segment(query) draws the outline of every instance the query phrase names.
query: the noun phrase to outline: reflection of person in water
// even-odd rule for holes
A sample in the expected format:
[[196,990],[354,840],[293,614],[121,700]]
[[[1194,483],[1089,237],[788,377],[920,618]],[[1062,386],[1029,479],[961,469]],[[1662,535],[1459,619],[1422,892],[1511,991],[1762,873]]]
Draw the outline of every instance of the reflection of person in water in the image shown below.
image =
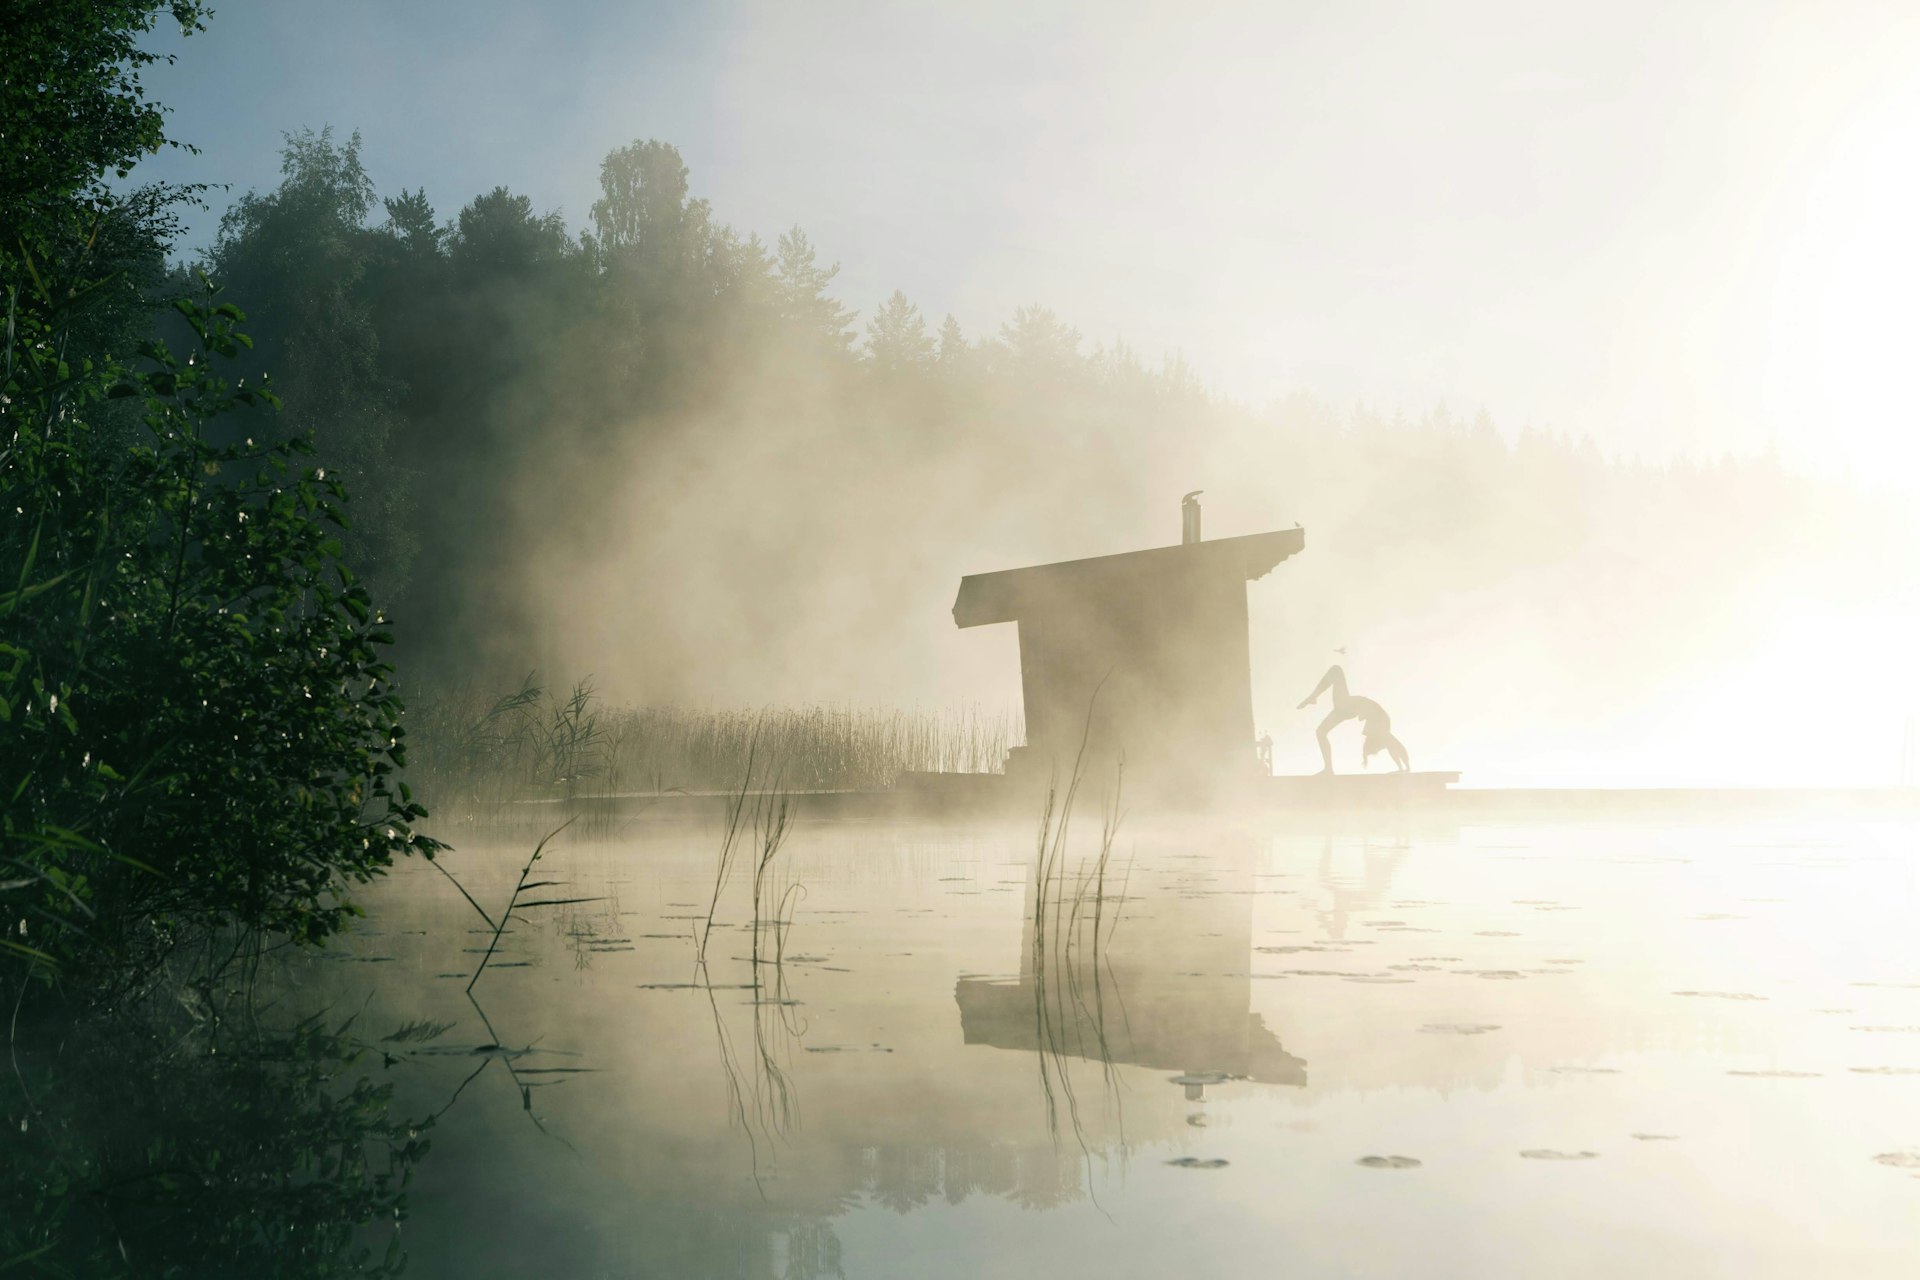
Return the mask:
[[1359,719],[1363,725],[1362,762],[1363,769],[1374,754],[1385,750],[1399,771],[1408,771],[1410,767],[1406,749],[1390,731],[1390,717],[1379,704],[1370,699],[1349,694],[1344,673],[1339,664],[1330,667],[1312,693],[1297,706],[1302,709],[1316,702],[1321,693],[1331,691],[1331,711],[1318,727],[1317,736],[1323,760],[1323,774],[1333,774],[1332,754],[1329,736],[1331,730],[1349,719]]

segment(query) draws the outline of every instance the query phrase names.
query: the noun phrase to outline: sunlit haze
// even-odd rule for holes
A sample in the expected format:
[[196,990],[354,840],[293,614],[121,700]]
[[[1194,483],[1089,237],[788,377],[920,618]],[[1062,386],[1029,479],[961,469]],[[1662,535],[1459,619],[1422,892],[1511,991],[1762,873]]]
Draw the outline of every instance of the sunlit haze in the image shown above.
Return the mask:
[[1295,1276],[1385,1280],[1916,1280],[1920,1220],[1920,0],[858,0],[16,0],[0,31],[0,839],[0,1272],[56,1276],[1038,1280]]
[[[840,272],[831,293],[865,319],[897,287],[934,323],[950,312],[970,337],[990,336],[1022,304],[1043,303],[1094,346],[1124,342],[1150,365],[1182,358],[1208,388],[1260,414],[1291,397],[1393,417],[1487,418],[1510,442],[1530,428],[1585,438],[1619,461],[1774,457],[1789,469],[1885,494],[1920,489],[1920,387],[1907,370],[1920,339],[1920,170],[1920,9],[1904,4],[1338,5],[338,5],[318,27],[310,6],[262,2],[225,10],[152,84],[201,156],[162,155],[145,174],[265,190],[277,180],[282,133],[322,125],[363,133],[365,164],[382,195],[421,185],[442,219],[499,183],[585,228],[603,155],[638,137],[676,144],[716,219],[769,240],[797,223]],[[1179,491],[1206,488],[1211,533],[1307,525],[1309,555],[1253,588],[1256,719],[1298,748],[1304,729],[1285,718],[1328,647],[1346,644],[1475,781],[1888,781],[1915,700],[1912,543],[1835,549],[1865,575],[1844,602],[1802,606],[1784,586],[1696,648],[1643,635],[1634,676],[1589,679],[1574,652],[1507,601],[1455,597],[1448,610],[1368,624],[1369,635],[1321,634],[1332,596],[1299,594],[1328,548],[1330,494],[1303,490],[1284,446],[1195,433],[1101,511],[1044,539],[986,526],[917,551],[915,593],[862,650],[825,616],[797,617],[784,667],[704,660],[666,681],[634,675],[626,656],[657,644],[619,597],[676,545],[657,501],[608,518],[655,531],[582,572],[602,623],[542,650],[543,662],[632,696],[1000,704],[1018,698],[1012,641],[953,632],[943,609],[960,574],[1165,542]],[[1567,704],[1550,742],[1501,703],[1531,680],[1610,691]],[[817,601],[861,594],[862,561],[852,556]],[[228,193],[214,192],[183,247],[207,246]],[[1877,690],[1872,704],[1829,696],[1839,670]],[[1632,573],[1618,602],[1595,601],[1612,626],[1631,627]],[[676,587],[697,603],[729,589],[724,578]],[[1793,528],[1786,539],[1827,549],[1828,529]],[[1540,582],[1541,593],[1579,595],[1572,580]],[[1750,509],[1756,528],[1792,516]]]
[[601,154],[639,135],[674,141],[722,217],[766,235],[798,222],[843,270],[838,294],[864,312],[893,289],[976,326],[1040,300],[1096,340],[1124,339],[1150,356],[1178,350],[1223,392],[1257,401],[1300,388],[1390,408],[1487,408],[1500,423],[1575,430],[1618,452],[1779,448],[1871,477],[1920,473],[1920,394],[1903,368],[1920,335],[1920,248],[1909,230],[1920,220],[1920,10],[1898,3],[1613,4],[1545,13],[1536,5],[921,5],[344,4],[317,30],[309,6],[264,1],[228,7],[157,89],[203,157],[158,162],[153,171],[247,188],[275,180],[281,132],[310,126],[362,131],[375,180],[424,185],[444,215],[497,182],[583,221]]

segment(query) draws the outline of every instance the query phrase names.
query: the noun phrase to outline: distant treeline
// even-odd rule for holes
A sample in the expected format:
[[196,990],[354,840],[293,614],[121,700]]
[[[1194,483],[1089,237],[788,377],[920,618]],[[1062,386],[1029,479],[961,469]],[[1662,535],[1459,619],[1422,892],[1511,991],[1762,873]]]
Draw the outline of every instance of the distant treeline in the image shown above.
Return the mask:
[[[1760,458],[1647,462],[1605,458],[1591,443],[1433,412],[1414,420],[1331,406],[1303,395],[1258,410],[1214,397],[1178,358],[1149,366],[1119,341],[1094,343],[1042,305],[1023,307],[991,334],[925,316],[899,292],[859,316],[834,296],[835,271],[797,226],[767,241],[729,226],[690,192],[688,169],[673,146],[649,140],[610,153],[586,230],[502,187],[476,197],[444,223],[420,189],[378,199],[358,143],[323,131],[290,137],[280,187],[238,199],[203,265],[249,316],[257,368],[271,373],[286,410],[256,431],[311,431],[356,495],[350,549],[393,614],[412,671],[503,684],[537,664],[550,679],[596,672],[616,696],[786,698],[846,697],[848,684],[782,690],[782,670],[853,666],[883,699],[923,657],[959,573],[1169,540],[1179,490],[1237,485],[1277,522],[1307,524],[1310,553],[1288,579],[1314,643],[1342,644],[1477,600],[1496,624],[1567,629],[1535,640],[1583,662],[1586,685],[1714,639],[1749,579],[1828,542],[1905,537],[1894,514]],[[1628,613],[1651,625],[1580,655]]]

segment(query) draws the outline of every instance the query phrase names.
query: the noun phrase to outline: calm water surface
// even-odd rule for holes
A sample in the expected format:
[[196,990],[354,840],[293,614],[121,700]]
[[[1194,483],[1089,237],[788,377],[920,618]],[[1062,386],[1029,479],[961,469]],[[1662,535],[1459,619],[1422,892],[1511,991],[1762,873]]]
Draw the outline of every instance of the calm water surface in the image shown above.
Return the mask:
[[[429,1277],[1362,1276],[1913,1276],[1920,1261],[1920,894],[1912,825],[1433,827],[1325,834],[1278,826],[1127,821],[1100,892],[1082,871],[1098,840],[1082,817],[1063,863],[1064,888],[1038,901],[1031,827],[801,824],[775,864],[797,891],[779,965],[755,962],[745,875],[724,894],[701,968],[692,936],[706,916],[719,837],[714,825],[636,822],[612,840],[552,845],[537,896],[597,896],[601,901],[538,909],[511,930],[468,1003],[462,991],[488,939],[472,911],[431,867],[410,866],[373,894],[370,927],[319,970],[334,1002],[369,1002],[359,1024],[393,1040],[402,1109],[437,1116],[403,1231],[412,1274]],[[471,846],[446,858],[490,911],[509,894],[526,846]]]

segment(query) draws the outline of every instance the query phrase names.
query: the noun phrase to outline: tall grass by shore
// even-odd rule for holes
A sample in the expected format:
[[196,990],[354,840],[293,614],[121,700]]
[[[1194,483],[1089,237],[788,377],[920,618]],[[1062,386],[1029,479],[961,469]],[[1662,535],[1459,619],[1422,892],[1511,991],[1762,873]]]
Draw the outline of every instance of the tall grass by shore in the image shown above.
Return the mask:
[[530,679],[514,690],[496,696],[467,687],[412,698],[407,718],[410,784],[441,820],[488,819],[513,803],[676,791],[727,791],[737,787],[752,758],[778,763],[776,784],[785,791],[889,788],[903,772],[1000,772],[1008,749],[1023,739],[1019,713],[972,707],[933,711],[843,706],[721,708],[674,705],[608,706],[588,681],[562,693],[544,689]]

